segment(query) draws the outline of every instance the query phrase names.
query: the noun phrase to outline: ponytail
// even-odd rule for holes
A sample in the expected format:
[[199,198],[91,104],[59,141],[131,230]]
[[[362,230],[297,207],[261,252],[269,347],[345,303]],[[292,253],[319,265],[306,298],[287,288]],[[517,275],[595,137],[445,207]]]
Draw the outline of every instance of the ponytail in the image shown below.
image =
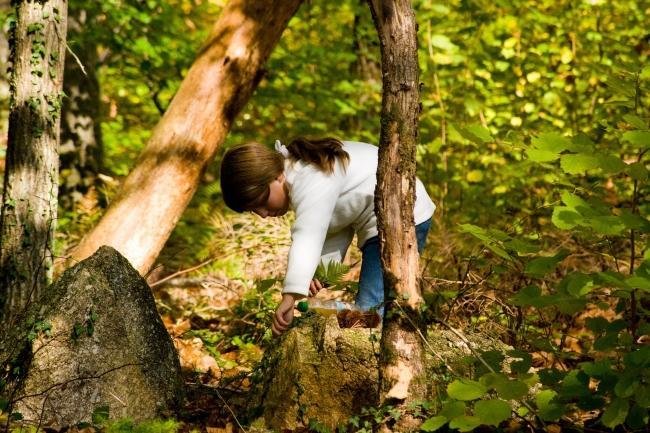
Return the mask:
[[349,155],[343,148],[342,142],[337,139],[328,137],[319,139],[310,139],[302,137],[298,137],[290,142],[286,147],[289,153],[292,158],[316,165],[320,169],[326,173],[333,173],[335,165],[337,159],[339,158],[344,168],[349,162]]

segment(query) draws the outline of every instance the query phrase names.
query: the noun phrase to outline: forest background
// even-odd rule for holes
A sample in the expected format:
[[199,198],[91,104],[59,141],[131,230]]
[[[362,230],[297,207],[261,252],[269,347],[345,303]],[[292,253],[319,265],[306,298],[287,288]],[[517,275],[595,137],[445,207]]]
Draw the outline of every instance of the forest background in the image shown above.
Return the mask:
[[[650,277],[648,179],[650,56],[649,1],[468,0],[441,2],[413,1],[419,26],[421,104],[418,174],[438,206],[428,246],[422,258],[424,291],[431,316],[441,317],[468,332],[478,330],[493,333],[519,351],[521,377],[512,379],[531,386],[528,367],[540,369],[536,379],[546,388],[534,403],[542,418],[552,422],[565,417],[611,427],[625,423],[633,430],[647,425],[650,391],[647,308]],[[98,220],[119,182],[129,171],[190,66],[224,3],[216,0],[70,1],[70,16],[83,17],[83,26],[69,31],[68,44],[97,79],[99,89],[86,99],[93,126],[93,150],[81,158],[76,141],[62,139],[60,207],[56,241],[57,255],[64,256]],[[282,277],[290,219],[266,220],[227,211],[220,197],[217,156],[148,278],[155,290],[161,312],[187,366],[202,374],[200,380],[218,383],[224,377],[250,372],[270,341],[269,324]],[[329,136],[378,143],[381,100],[380,56],[377,36],[365,1],[328,2],[316,0],[303,4],[273,52],[257,91],[234,123],[223,149],[253,139],[267,144],[301,135]],[[0,169],[3,164],[9,96],[5,80],[0,91]],[[350,279],[354,279],[358,258],[352,252]],[[2,16],[6,31],[12,18],[7,8]],[[459,402],[475,400],[452,391]],[[427,428],[449,421],[437,418]],[[192,278],[203,283],[190,288]]]

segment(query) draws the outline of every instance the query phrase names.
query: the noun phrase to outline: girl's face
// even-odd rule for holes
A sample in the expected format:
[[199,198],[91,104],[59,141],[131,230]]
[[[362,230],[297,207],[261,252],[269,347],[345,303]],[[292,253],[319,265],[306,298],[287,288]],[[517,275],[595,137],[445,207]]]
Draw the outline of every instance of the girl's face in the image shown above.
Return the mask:
[[267,199],[252,205],[249,210],[265,219],[267,216],[276,217],[284,215],[288,210],[290,202],[286,187],[284,174],[280,174],[269,186],[270,192]]

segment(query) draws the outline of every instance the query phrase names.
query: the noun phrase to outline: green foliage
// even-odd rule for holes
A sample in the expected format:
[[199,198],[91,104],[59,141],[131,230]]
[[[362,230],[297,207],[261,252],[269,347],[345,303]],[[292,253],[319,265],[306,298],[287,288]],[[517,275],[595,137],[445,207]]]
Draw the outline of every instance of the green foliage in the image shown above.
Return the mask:
[[104,427],[106,433],[177,433],[182,425],[177,421],[173,419],[159,420],[150,420],[137,424],[128,419],[116,420],[118,421],[107,422]]

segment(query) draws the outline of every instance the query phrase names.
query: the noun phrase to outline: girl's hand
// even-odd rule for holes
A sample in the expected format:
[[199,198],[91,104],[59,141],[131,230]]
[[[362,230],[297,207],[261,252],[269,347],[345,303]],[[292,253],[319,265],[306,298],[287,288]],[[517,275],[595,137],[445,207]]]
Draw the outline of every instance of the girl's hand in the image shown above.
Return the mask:
[[272,325],[272,331],[275,336],[281,335],[289,326],[293,320],[295,295],[286,292],[283,296],[282,300],[275,312]]
[[309,296],[315,296],[323,287],[321,283],[318,279],[312,279],[310,284],[309,291]]

